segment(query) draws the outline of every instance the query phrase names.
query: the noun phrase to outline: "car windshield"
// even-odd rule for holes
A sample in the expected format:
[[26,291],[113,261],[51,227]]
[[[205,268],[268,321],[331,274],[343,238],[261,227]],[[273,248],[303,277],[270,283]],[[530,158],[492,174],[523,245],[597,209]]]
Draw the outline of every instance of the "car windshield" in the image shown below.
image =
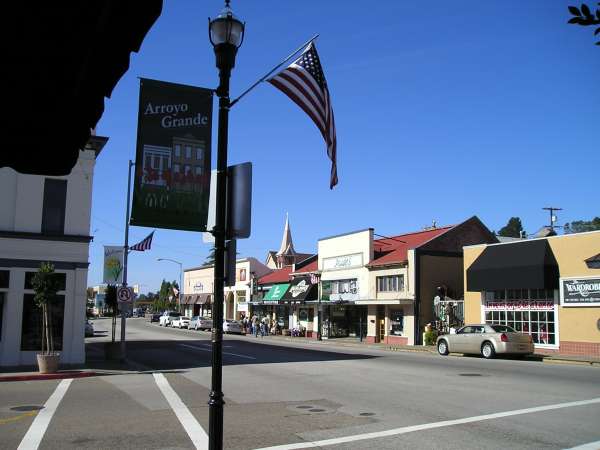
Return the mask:
[[491,327],[494,331],[498,333],[509,332],[516,332],[514,329],[509,326],[503,325],[491,325]]
[[190,318],[185,316],[182,316],[181,319],[184,320],[190,320]]

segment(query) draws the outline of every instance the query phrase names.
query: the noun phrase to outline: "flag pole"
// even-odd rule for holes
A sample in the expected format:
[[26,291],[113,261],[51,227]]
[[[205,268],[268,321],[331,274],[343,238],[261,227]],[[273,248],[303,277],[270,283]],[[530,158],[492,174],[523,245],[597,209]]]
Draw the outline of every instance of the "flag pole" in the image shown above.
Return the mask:
[[239,96],[236,99],[232,100],[229,106],[230,108],[234,105],[243,97],[253,89],[259,84],[264,81],[273,73],[293,57],[301,50],[313,41],[319,37],[319,34],[315,34],[313,37],[303,44],[281,62],[278,64],[265,75],[257,81],[247,89]]

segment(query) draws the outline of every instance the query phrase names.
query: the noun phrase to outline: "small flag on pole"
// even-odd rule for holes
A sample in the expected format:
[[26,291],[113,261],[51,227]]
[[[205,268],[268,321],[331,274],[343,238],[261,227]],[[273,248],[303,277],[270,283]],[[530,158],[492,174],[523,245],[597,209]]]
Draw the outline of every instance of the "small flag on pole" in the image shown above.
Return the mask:
[[332,163],[330,178],[330,190],[338,183],[337,172],[337,162],[336,158],[337,144],[334,116],[326,81],[316,48],[312,41],[303,52],[301,56],[285,69],[267,81],[282,91],[301,108],[305,111],[319,129],[326,143],[328,156]]
[[144,239],[138,243],[128,248],[130,249],[128,250],[143,251],[151,249],[151,245],[154,232],[153,230],[145,239]]

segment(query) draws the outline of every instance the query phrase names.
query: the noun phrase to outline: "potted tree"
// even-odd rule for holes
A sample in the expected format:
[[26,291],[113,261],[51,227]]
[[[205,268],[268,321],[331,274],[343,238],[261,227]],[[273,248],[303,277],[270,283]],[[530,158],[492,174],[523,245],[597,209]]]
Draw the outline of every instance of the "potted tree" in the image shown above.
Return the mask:
[[50,262],[41,263],[41,267],[32,279],[32,286],[35,294],[34,299],[36,306],[42,310],[42,328],[41,353],[37,353],[37,360],[40,373],[55,373],[58,369],[60,353],[54,351],[54,338],[52,318],[52,309],[57,297],[57,293],[60,289],[60,285],[54,272],[54,267]]

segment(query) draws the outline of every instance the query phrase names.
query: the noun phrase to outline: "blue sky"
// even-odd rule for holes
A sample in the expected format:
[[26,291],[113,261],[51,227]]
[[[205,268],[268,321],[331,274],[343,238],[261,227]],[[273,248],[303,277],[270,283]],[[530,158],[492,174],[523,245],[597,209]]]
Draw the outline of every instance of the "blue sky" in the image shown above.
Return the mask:
[[[251,238],[237,242],[240,256],[252,256],[264,261],[268,250],[278,249],[288,211],[296,250],[314,253],[318,238],[372,226],[381,235],[391,235],[420,229],[436,220],[439,225],[454,224],[476,214],[492,231],[501,228],[511,216],[519,216],[530,234],[549,222],[544,206],[563,207],[558,223],[600,216],[598,188],[600,101],[600,48],[594,45],[593,27],[567,26],[569,1],[466,1],[456,2],[384,1],[378,2],[309,0],[298,2],[233,0],[232,9],[246,24],[246,35],[232,75],[231,94],[233,98],[313,34],[320,33],[317,44],[334,107],[337,128],[339,186],[329,191],[329,164],[322,139],[316,127],[301,110],[273,86],[264,83],[236,105],[230,113],[229,163],[253,162],[253,210]],[[218,84],[213,50],[207,36],[207,16],[215,17],[224,3],[217,1],[165,0],[162,14],[148,34],[138,54],[132,54],[130,67],[109,98],[96,132],[110,138],[96,164],[93,197],[89,285],[99,284],[102,277],[102,245],[123,245],[128,160],[135,158],[139,76],[211,88]],[[162,279],[179,279],[179,266],[156,258],[172,258],[189,267],[201,265],[210,249],[199,233],[156,229],[152,251],[131,253],[128,282],[142,284],[142,291],[156,290]],[[152,229],[130,227],[130,244],[144,238]],[[216,119],[213,124],[213,168],[216,154]]]

